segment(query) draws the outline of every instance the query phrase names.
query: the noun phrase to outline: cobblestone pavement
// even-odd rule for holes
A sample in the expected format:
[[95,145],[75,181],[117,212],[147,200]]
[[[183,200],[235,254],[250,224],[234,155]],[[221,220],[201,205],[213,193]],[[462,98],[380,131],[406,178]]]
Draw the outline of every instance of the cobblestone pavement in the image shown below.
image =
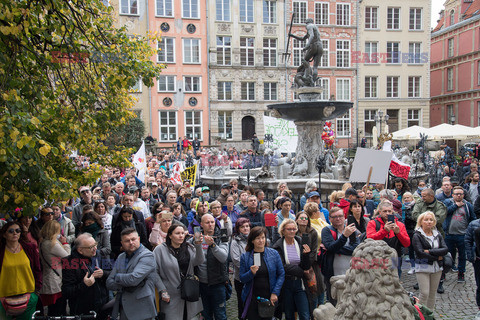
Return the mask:
[[[457,273],[450,272],[446,277],[444,285],[445,293],[441,294],[437,294],[435,315],[436,319],[449,320],[474,320],[476,315],[479,310],[475,301],[475,293],[476,287],[473,269],[471,263],[467,262],[467,270],[465,274],[466,283],[457,283]],[[417,281],[415,275],[408,275],[407,272],[409,267],[409,263],[404,261],[401,281],[407,291],[412,292],[418,296],[419,292],[412,288]],[[235,290],[233,290],[232,298],[227,303],[227,313],[228,319],[237,319],[237,307]]]

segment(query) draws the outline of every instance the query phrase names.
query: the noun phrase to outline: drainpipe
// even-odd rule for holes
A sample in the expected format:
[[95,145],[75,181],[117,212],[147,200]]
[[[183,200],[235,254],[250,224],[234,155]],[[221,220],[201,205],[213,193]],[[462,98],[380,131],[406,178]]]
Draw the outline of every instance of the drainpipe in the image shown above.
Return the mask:
[[[285,27],[284,28],[285,34],[285,38],[286,40],[284,44],[284,50],[286,50],[288,41],[287,27],[288,27],[287,16],[288,18],[287,11],[287,0],[285,0],[284,3],[284,23]],[[284,58],[285,68],[285,102],[289,101],[288,100],[288,93],[289,89],[288,88],[288,70],[287,57],[285,54]],[[294,58],[292,57],[291,57],[292,59]]]
[[[152,98],[151,87],[148,87],[148,96],[149,114],[149,118],[150,128],[149,126],[150,135],[153,136],[153,129],[152,110]],[[146,29],[148,35],[149,29],[149,15],[148,4],[148,0],[145,0],[146,14]],[[158,140],[160,141],[160,135]]]
[[209,95],[210,81],[210,65],[209,44],[209,28],[209,0],[206,0],[206,22],[207,26],[206,43],[207,65],[207,92],[208,120],[208,145],[211,145],[211,104]]
[[[356,130],[356,142],[358,148],[359,142],[359,92],[360,94],[359,87],[360,82],[359,73],[359,64],[357,61],[356,66],[356,97],[355,101],[356,107],[356,113],[355,111],[356,118],[355,122]],[[356,19],[356,50],[358,53],[359,49],[359,18],[360,4],[363,0],[358,0],[357,2]]]

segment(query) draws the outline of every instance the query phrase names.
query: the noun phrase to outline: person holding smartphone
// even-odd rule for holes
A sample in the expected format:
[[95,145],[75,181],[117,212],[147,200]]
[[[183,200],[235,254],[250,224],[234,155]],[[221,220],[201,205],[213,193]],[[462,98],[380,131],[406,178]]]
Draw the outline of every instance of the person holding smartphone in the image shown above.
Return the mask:
[[367,229],[367,237],[376,240],[383,240],[391,247],[396,250],[398,255],[397,264],[399,278],[401,275],[402,247],[410,247],[410,237],[409,237],[404,224],[395,217],[393,209],[393,205],[389,200],[384,200],[377,206],[378,214],[376,218],[368,222]]

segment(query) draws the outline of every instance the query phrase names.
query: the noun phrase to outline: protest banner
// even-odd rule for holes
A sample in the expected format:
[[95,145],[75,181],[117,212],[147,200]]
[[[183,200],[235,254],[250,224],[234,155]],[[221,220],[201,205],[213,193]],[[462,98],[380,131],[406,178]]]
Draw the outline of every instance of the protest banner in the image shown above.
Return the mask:
[[183,164],[180,162],[176,162],[173,167],[173,169],[172,174],[170,179],[174,184],[183,184],[181,177],[181,173],[183,170]]
[[198,165],[196,164],[192,166],[187,168],[183,171],[181,172],[181,176],[182,182],[188,179],[190,181],[190,185],[193,186],[195,186],[196,177],[197,173],[197,169]]
[[298,138],[296,127],[293,121],[290,121],[282,119],[266,116],[264,116],[264,120],[265,134],[273,134],[273,142],[270,143],[270,147],[277,147],[280,152],[295,152],[296,150]]
[[392,157],[392,152],[388,152],[384,151],[361,148],[357,148],[356,155],[353,164],[352,171],[350,177],[350,182],[359,182],[380,183],[385,183],[387,178],[388,171]]
[[144,184],[145,182],[145,177],[147,169],[146,159],[145,146],[145,142],[143,142],[142,145],[133,158],[133,164],[137,170],[138,171],[137,175],[139,180],[141,180]]

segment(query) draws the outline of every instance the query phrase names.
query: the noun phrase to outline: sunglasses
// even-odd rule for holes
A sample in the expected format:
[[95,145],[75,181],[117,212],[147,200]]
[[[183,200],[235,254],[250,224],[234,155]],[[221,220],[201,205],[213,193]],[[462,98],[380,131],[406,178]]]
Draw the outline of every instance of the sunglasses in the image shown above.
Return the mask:
[[15,229],[8,229],[8,233],[12,234],[16,233],[20,234],[21,233],[21,229],[19,228]]
[[300,217],[299,220],[308,220],[308,217]]
[[84,194],[90,191],[87,189],[80,191],[81,194]]
[[42,212],[42,215],[46,215],[46,216],[50,215],[54,215],[54,213],[52,212]]

